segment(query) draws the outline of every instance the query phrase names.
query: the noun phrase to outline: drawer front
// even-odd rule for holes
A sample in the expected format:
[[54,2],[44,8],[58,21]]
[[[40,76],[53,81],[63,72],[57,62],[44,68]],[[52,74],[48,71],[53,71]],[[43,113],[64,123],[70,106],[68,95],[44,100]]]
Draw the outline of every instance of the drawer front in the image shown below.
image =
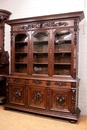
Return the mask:
[[65,87],[70,88],[74,85],[75,87],[75,83],[68,82],[58,81],[45,80],[35,79],[31,79],[17,78],[7,78],[7,82],[21,84],[23,84],[28,85],[26,84],[31,85],[36,85],[41,86],[45,86],[49,87],[47,86],[51,87],[50,86],[58,87],[61,88],[59,87],[63,88],[67,88]]

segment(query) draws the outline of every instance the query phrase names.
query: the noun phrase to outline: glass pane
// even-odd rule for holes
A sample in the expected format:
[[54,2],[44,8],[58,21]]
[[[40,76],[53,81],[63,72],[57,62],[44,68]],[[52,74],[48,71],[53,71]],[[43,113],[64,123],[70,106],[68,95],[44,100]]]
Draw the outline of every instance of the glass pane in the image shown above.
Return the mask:
[[54,53],[55,51],[54,58],[54,75],[70,75],[71,73],[71,48],[72,34],[70,31],[66,30],[61,30],[63,31],[56,31],[56,32],[54,36]]
[[15,38],[15,54],[14,52],[15,57],[14,55],[15,60],[15,64],[14,71],[18,73],[27,73],[27,69],[28,55],[27,56],[28,50],[28,38],[26,34],[18,34]]
[[18,73],[27,73],[27,65],[25,64],[15,64],[15,72]]
[[33,38],[33,63],[34,73],[37,74],[48,74],[48,35],[44,32],[39,32],[35,34]]

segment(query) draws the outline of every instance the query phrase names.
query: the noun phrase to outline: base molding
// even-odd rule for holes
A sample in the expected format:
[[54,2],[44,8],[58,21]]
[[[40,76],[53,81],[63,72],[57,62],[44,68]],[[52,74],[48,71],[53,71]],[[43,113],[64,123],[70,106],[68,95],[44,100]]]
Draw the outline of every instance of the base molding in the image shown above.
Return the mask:
[[17,111],[21,110],[20,111],[32,113],[42,115],[54,117],[59,118],[66,119],[70,121],[72,123],[76,123],[78,120],[80,113],[81,112],[79,108],[76,109],[76,113],[75,114],[69,113],[71,112],[67,112],[53,111],[44,109],[40,109],[29,107],[25,107],[17,105],[12,105],[14,104],[10,105],[12,104],[5,104],[4,109],[6,110],[10,110],[8,109],[12,110],[10,109],[15,110],[19,110]]

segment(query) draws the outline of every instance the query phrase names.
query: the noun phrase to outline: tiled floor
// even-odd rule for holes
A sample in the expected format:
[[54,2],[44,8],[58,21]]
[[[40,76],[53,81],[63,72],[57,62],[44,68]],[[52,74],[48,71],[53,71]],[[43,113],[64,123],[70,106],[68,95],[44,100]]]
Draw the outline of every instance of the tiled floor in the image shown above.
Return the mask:
[[43,116],[31,114],[23,112],[8,110],[10,111],[4,110],[4,108],[1,104],[0,106],[0,130],[87,130],[87,116],[80,116],[79,121],[75,124],[73,124],[67,121],[59,119]]

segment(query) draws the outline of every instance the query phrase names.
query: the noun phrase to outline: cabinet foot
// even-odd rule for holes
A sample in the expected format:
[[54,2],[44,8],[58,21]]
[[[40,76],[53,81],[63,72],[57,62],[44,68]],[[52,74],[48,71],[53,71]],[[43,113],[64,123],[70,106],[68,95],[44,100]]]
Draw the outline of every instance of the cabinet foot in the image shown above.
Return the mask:
[[69,120],[70,123],[77,123],[77,120]]
[[4,110],[10,110],[10,108],[6,107],[5,106]]

